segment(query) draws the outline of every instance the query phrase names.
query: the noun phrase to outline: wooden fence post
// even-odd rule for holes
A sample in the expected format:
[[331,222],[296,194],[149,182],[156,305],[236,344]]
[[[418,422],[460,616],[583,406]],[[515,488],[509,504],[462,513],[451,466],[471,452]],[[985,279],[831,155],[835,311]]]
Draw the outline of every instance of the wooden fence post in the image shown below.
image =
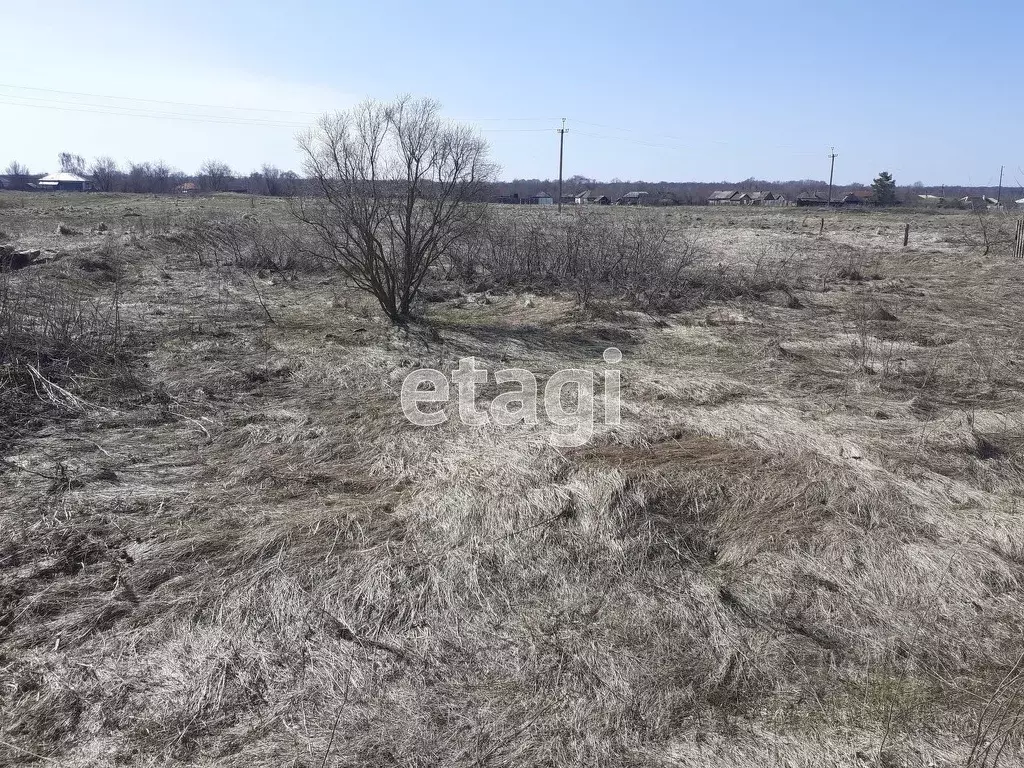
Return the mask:
[[909,242],[910,225],[908,222],[905,226],[905,229],[903,243],[903,247],[907,247]]
[[1024,219],[1020,219],[1017,223],[1014,247],[1014,258],[1024,258]]
[[824,218],[822,217],[819,231],[819,235],[823,234],[824,224]]

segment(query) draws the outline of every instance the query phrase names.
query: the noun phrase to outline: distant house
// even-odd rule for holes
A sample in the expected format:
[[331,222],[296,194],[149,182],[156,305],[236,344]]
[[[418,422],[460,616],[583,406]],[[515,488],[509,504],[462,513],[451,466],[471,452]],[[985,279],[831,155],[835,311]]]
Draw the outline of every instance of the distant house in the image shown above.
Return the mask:
[[959,199],[959,203],[963,206],[976,210],[983,210],[990,207],[998,206],[998,201],[994,198],[983,196],[972,196],[968,195]]
[[51,191],[89,191],[93,189],[92,182],[76,174],[64,172],[49,174],[40,178],[36,182],[36,186],[40,189]]
[[865,190],[859,190],[847,193],[841,199],[842,205],[863,205],[872,202],[873,196],[873,191],[869,189]]
[[788,202],[783,195],[769,191],[755,191],[751,192],[726,190],[713,192],[707,201],[708,205],[784,205]]
[[571,196],[571,203],[578,205],[591,205],[595,204],[602,205],[608,205],[612,201],[605,195],[598,195],[590,190],[584,190]]
[[549,194],[545,192],[539,192],[531,197],[530,200],[532,204],[541,205],[552,205],[554,202],[554,198]]
[[647,201],[648,193],[644,191],[631,191],[620,197],[616,202],[617,205],[644,205]]
[[796,200],[797,207],[822,206],[828,205],[828,198],[817,192],[805,192],[799,194]]
[[509,195],[502,195],[497,197],[495,201],[500,204],[520,204],[524,202],[524,199],[520,197],[519,192],[515,192]]
[[783,206],[787,204],[787,200],[783,194],[769,191],[757,191],[750,194],[751,202],[749,203],[753,205],[772,206]]
[[725,190],[723,191],[716,191],[711,194],[707,200],[707,205],[727,205],[734,204],[731,199],[736,195],[736,191],[732,190]]
[[0,176],[0,189],[15,190],[29,190],[34,188],[36,181],[41,177],[38,175],[21,174],[17,175],[6,175]]
[[186,182],[179,185],[175,188],[176,193],[190,195],[199,193],[199,186],[193,182]]

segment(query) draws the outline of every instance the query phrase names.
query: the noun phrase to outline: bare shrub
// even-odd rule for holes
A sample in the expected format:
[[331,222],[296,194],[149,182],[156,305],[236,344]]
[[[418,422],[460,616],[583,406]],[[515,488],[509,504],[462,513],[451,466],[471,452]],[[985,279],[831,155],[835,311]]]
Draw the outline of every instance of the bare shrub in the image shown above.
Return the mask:
[[170,212],[161,212],[148,216],[139,216],[135,218],[134,228],[137,234],[142,237],[165,234],[173,231],[175,225],[173,217]]
[[1015,227],[1018,216],[1007,211],[979,209],[975,211],[969,223],[963,223],[958,233],[949,239],[954,243],[973,250],[982,250],[982,255],[987,256],[994,249],[999,252],[1008,254],[1015,240]]
[[247,270],[279,272],[290,270],[312,271],[319,267],[319,261],[310,255],[310,250],[298,233],[272,222],[265,222],[251,215],[232,220],[216,220],[198,216],[187,219],[171,240],[182,246],[186,252],[196,258],[199,266],[234,266]]
[[447,273],[469,280],[483,279],[507,286],[528,287],[535,290],[560,289],[572,291],[579,305],[585,307],[596,299],[620,298],[645,309],[668,309],[688,292],[687,270],[703,251],[701,232],[674,231],[663,212],[638,210],[621,213],[582,208],[552,220],[545,217],[494,215],[474,235],[476,239],[455,254]]
[[705,258],[696,259],[684,275],[688,291],[684,299],[687,306],[694,307],[710,302],[747,298],[759,301],[772,293],[783,293],[787,298],[787,305],[794,309],[801,306],[793,292],[803,287],[807,278],[804,273],[805,259],[798,253],[780,253],[768,248],[762,248],[756,255],[737,263],[712,262]]
[[85,381],[122,381],[129,375],[126,368],[131,354],[120,310],[120,285],[117,281],[108,295],[96,298],[58,284],[47,284],[39,280],[27,283],[15,283],[8,276],[0,275],[0,398],[9,416],[22,410],[15,406],[29,397],[52,401],[59,405],[75,407],[76,393],[83,393],[86,387]]
[[437,102],[404,97],[387,104],[368,101],[350,111],[324,116],[313,130],[299,138],[307,172],[314,182],[318,197],[297,199],[295,213],[320,243],[321,253],[360,289],[373,295],[392,322],[403,322],[410,314],[412,303],[429,272],[454,245],[470,234],[483,214],[482,196],[495,169],[487,160],[487,143],[465,127],[442,120]]

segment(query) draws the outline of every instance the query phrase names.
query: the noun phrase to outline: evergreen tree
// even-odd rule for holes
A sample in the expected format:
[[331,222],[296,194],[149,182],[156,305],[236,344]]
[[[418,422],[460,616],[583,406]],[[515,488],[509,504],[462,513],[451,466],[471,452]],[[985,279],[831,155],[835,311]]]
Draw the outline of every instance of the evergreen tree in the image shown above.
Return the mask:
[[872,186],[873,192],[873,200],[876,205],[888,206],[895,205],[897,201],[896,194],[896,184],[891,174],[887,171],[883,171],[879,175],[873,182]]

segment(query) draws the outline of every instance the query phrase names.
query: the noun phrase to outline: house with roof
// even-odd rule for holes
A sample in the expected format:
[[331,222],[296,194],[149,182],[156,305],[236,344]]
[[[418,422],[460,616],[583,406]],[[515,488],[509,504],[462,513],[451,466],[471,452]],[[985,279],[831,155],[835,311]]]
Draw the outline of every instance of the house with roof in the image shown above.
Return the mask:
[[958,199],[961,206],[969,208],[973,210],[982,210],[993,207],[999,206],[997,199],[986,196],[975,196],[969,195]]
[[756,191],[751,194],[751,205],[776,206],[783,206],[787,205],[787,200],[783,194],[770,191]]
[[708,205],[728,205],[733,204],[732,199],[738,193],[734,190],[725,190],[721,191],[715,191],[708,197],[707,202]]
[[805,191],[800,193],[796,199],[796,205],[799,207],[820,206],[824,206],[829,204],[828,198],[817,191],[811,192]]
[[750,192],[744,191],[725,190],[713,192],[707,200],[707,205],[784,205],[788,202],[783,195],[769,191],[754,191]]
[[577,205],[589,205],[593,204],[606,205],[610,204],[611,200],[605,195],[599,195],[591,190],[583,190],[572,195],[565,196],[562,202]]
[[554,198],[546,192],[541,191],[535,194],[531,197],[527,199],[530,204],[541,205],[552,205],[554,202]]
[[872,202],[873,198],[873,191],[870,189],[856,190],[845,194],[841,199],[841,205],[864,205]]
[[632,191],[626,193],[616,200],[615,205],[643,205],[647,203],[648,193],[645,191]]
[[85,178],[76,174],[65,172],[60,172],[46,175],[38,179],[34,184],[40,189],[50,191],[90,191],[94,188],[92,182]]

